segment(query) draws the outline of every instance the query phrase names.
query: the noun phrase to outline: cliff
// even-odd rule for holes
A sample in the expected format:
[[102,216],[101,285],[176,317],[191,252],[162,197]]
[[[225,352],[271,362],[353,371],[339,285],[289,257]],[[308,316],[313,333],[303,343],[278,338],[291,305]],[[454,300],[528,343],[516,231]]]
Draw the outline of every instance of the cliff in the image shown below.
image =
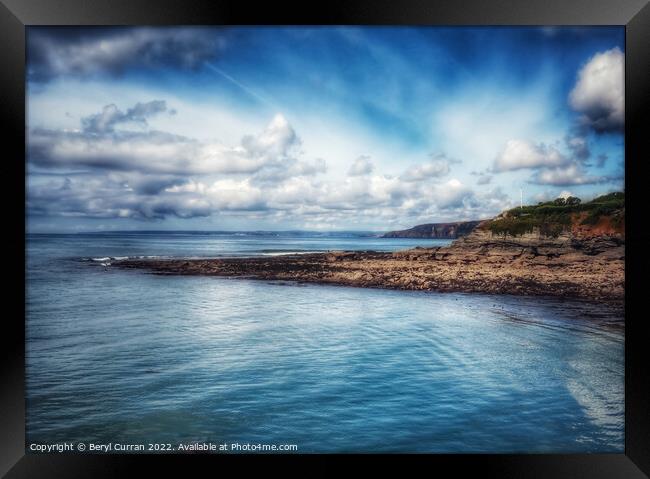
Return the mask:
[[389,232],[381,236],[384,238],[423,238],[446,239],[455,239],[469,234],[481,221],[467,221],[465,222],[439,223],[435,223],[418,225],[409,229]]

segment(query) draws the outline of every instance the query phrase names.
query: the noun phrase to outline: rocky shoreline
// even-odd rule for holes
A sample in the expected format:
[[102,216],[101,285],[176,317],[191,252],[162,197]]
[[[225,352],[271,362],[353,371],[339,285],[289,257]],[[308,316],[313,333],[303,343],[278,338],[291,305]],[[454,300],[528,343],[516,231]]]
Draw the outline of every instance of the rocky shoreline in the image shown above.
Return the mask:
[[533,233],[517,237],[497,237],[485,229],[477,228],[469,235],[459,239],[447,247],[418,248],[390,253],[370,251],[354,252],[334,252],[262,257],[207,259],[131,259],[112,262],[114,267],[146,270],[155,274],[188,275],[202,275],[331,284],[350,286],[410,290],[472,292],[500,294],[553,296],[619,302],[624,299],[624,239],[621,235],[581,237],[568,233],[555,238],[549,238]]

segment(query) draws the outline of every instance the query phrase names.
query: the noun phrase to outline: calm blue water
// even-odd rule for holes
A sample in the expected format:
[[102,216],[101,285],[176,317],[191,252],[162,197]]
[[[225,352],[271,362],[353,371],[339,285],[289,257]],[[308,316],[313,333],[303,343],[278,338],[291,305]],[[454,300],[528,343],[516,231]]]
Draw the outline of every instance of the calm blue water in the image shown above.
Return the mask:
[[167,277],[101,266],[106,257],[145,256],[207,257],[343,249],[392,250],[446,243],[441,241],[384,239],[354,235],[280,234],[276,235],[156,234],[117,233],[84,235],[28,235],[27,305],[27,442],[172,443],[201,441],[298,445],[298,452],[622,452],[624,444],[624,335],[620,308],[565,300],[467,294],[414,292],[278,283],[210,277]]

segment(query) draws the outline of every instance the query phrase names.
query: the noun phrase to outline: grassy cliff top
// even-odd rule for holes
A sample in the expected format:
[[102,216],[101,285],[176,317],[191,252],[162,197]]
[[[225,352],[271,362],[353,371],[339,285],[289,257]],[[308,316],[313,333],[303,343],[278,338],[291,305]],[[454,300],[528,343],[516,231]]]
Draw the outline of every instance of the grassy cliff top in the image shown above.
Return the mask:
[[507,210],[492,220],[485,223],[482,227],[490,230],[493,234],[507,236],[520,236],[538,229],[543,236],[558,237],[563,231],[568,231],[577,226],[593,226],[597,224],[605,217],[613,227],[618,228],[624,223],[625,205],[625,199],[623,191],[600,196],[588,202],[582,203],[580,199],[576,197],[560,198],[546,202],[541,202],[536,205],[528,205]]

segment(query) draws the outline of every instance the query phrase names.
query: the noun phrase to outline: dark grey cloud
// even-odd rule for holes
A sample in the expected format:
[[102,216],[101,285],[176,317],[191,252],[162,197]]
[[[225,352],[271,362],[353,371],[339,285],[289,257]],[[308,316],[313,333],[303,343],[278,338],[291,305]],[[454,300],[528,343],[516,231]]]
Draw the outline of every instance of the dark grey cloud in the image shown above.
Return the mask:
[[208,201],[200,201],[181,195],[153,195],[141,194],[119,179],[89,175],[82,178],[51,180],[44,183],[38,182],[29,186],[27,205],[28,215],[34,215],[95,218],[129,218],[145,220],[163,219],[169,215],[181,218],[202,217],[209,216],[213,211]]
[[486,170],[482,171],[472,171],[469,173],[473,176],[477,176],[478,178],[476,184],[479,185],[487,185],[491,183],[493,178],[494,177],[490,174],[492,169],[488,168]]
[[130,69],[152,69],[166,67],[189,69],[196,69],[202,66],[204,62],[216,59],[224,49],[226,31],[221,29],[194,27],[29,27],[27,34],[27,76],[30,81],[45,82],[61,76],[87,78],[96,75],[118,76]]
[[36,166],[47,168],[76,168],[83,167],[102,170],[119,171],[139,171],[145,173],[170,174],[187,174],[198,170],[201,165],[196,164],[192,165],[192,159],[200,156],[200,144],[193,139],[158,131],[133,132],[129,131],[78,131],[35,129],[28,132],[27,143],[27,151],[28,161]]
[[485,185],[490,184],[493,177],[489,175],[484,174],[480,174],[478,179],[477,181],[477,185]]
[[574,134],[567,134],[565,137],[565,142],[567,147],[571,153],[574,158],[579,161],[583,162],[589,159],[591,155],[586,135]]

